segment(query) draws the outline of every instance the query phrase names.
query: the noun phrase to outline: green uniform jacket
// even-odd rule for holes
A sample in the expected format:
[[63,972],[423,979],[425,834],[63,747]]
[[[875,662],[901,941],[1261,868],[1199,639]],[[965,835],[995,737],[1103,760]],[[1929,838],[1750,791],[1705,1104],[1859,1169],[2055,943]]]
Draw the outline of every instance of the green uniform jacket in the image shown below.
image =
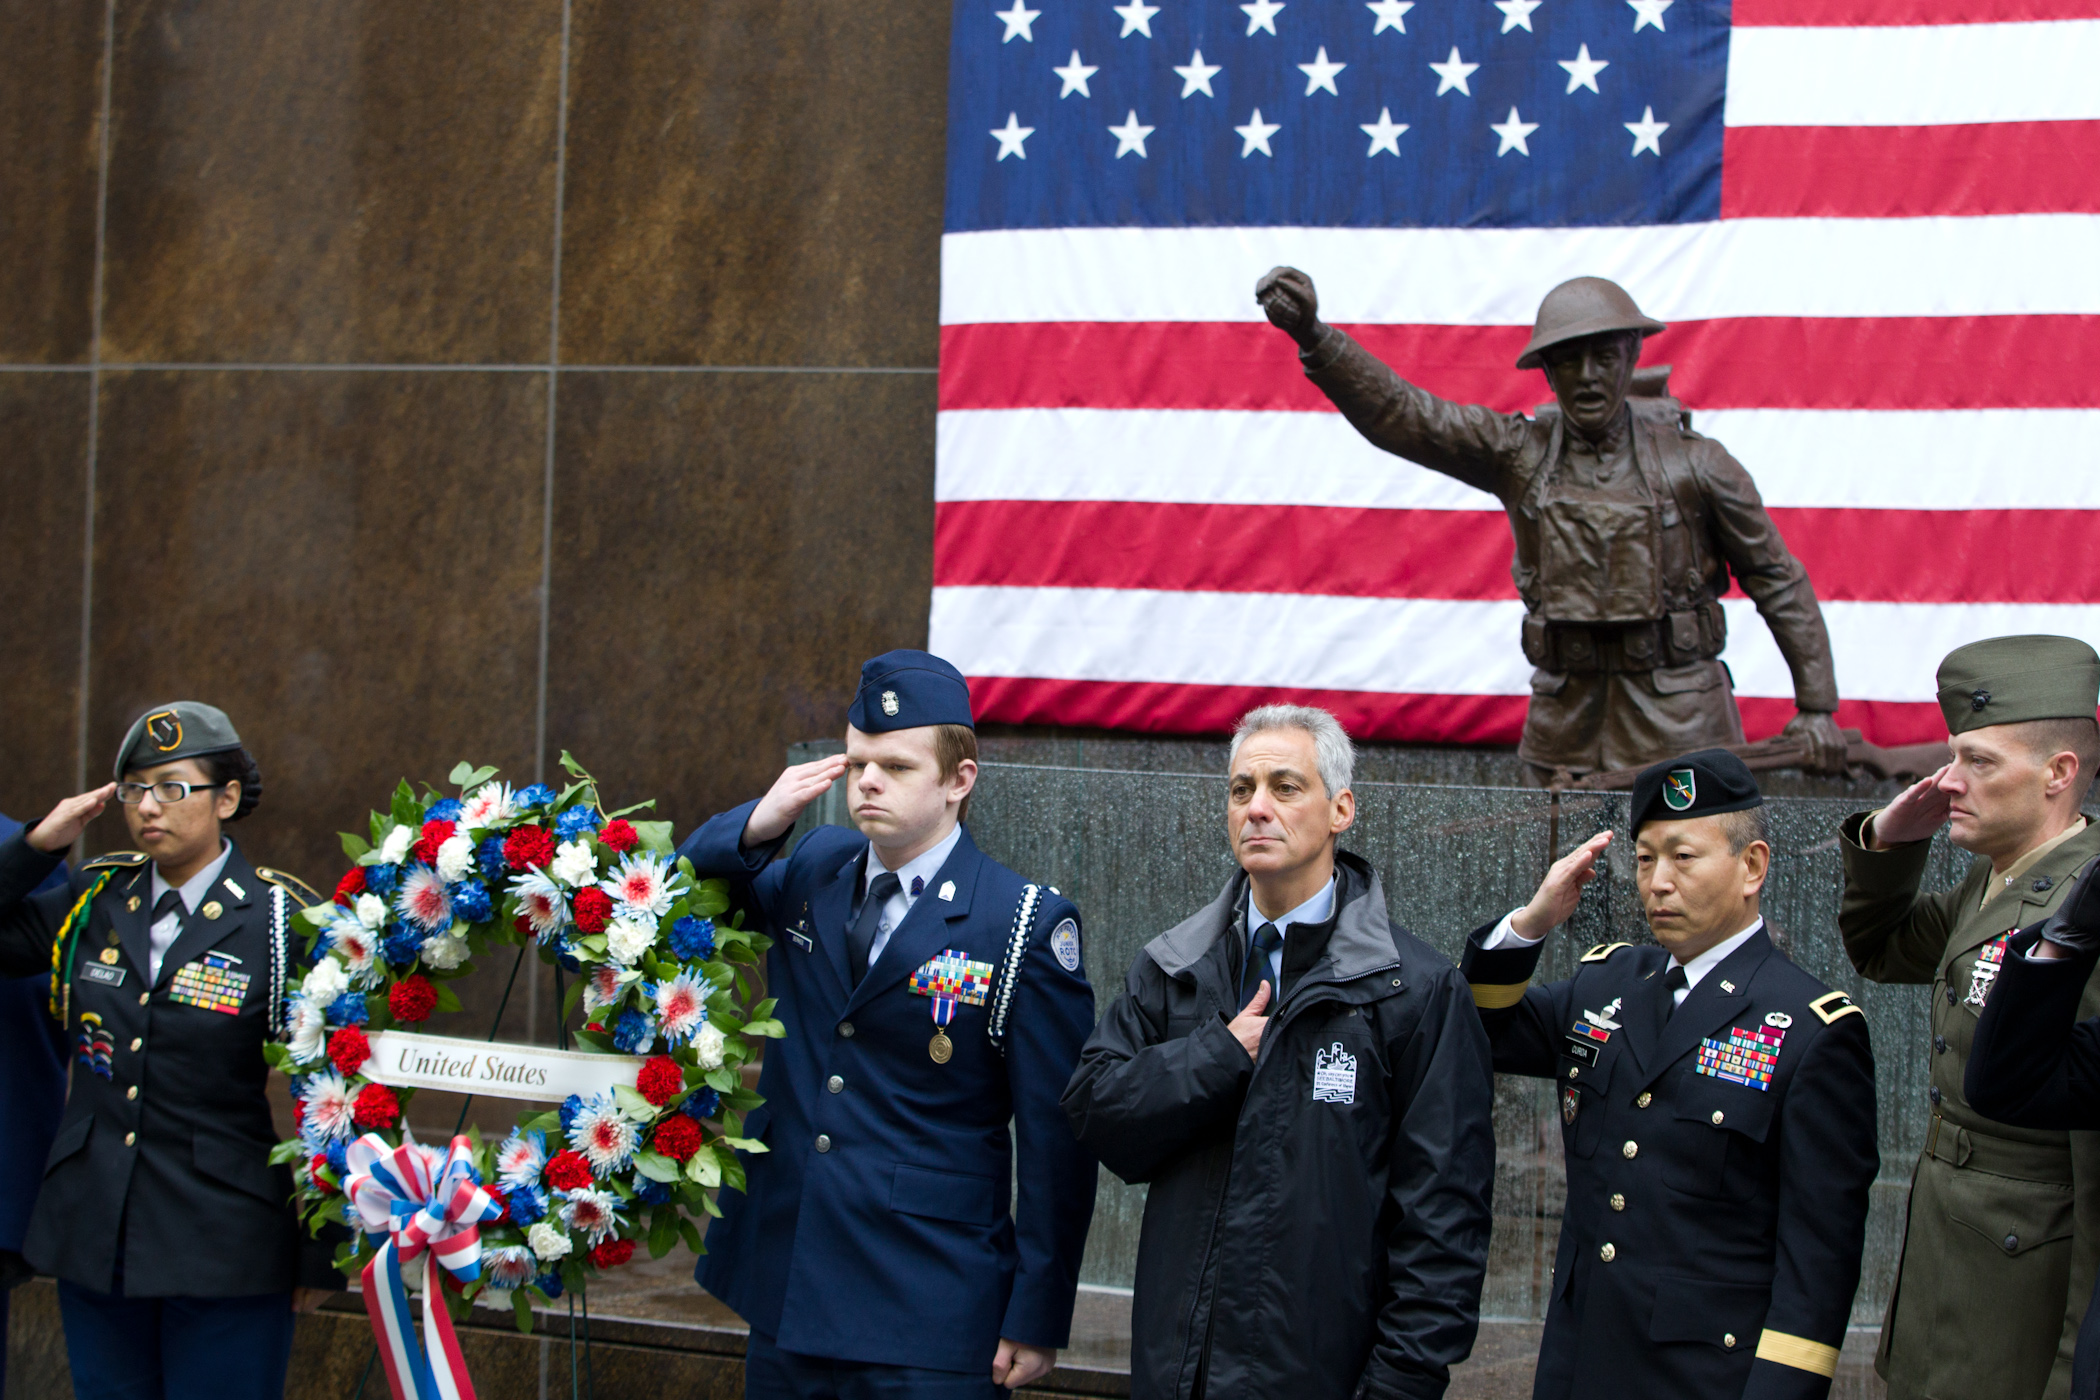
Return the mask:
[[[1920,841],[1877,853],[1860,845],[1861,813],[1841,824],[1841,845],[1847,877],[1838,923],[1851,961],[1864,976],[1883,983],[1930,983],[1932,1120],[1912,1185],[1902,1264],[1884,1323],[1877,1367],[1895,1398],[1993,1396],[2010,1400],[2068,1396],[2072,1352],[2100,1257],[2100,1134],[2025,1130],[1988,1119],[1969,1106],[1963,1083],[1975,1028],[1992,979],[2001,936],[2053,913],[2079,867],[2100,852],[2100,824],[2090,825],[2046,854],[1986,906],[1982,898],[1992,879],[1990,861],[1978,858],[1961,884],[1947,893],[1919,894],[1931,843]],[[2079,1015],[2100,1015],[2100,977],[2085,990]]]

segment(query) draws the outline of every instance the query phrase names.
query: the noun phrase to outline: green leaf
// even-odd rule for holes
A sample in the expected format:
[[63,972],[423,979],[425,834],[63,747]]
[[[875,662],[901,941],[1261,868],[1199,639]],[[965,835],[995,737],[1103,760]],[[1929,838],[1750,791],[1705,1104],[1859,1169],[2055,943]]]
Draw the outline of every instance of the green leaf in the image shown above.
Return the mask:
[[615,1085],[613,1091],[616,1104],[625,1115],[643,1124],[656,1120],[659,1109],[636,1089],[625,1085]]
[[457,994],[449,985],[447,981],[433,979],[432,983],[436,996],[435,1009],[444,1012],[455,1012],[462,1009],[462,1004]]
[[263,1055],[266,1061],[272,1068],[283,1069],[287,1068],[292,1060],[288,1046],[275,1042],[266,1042],[263,1047]]
[[664,1183],[673,1183],[679,1180],[682,1174],[682,1167],[672,1159],[659,1153],[645,1149],[636,1153],[634,1161],[637,1172],[651,1180]]
[[651,799],[623,808],[617,811],[602,813],[606,821],[614,820],[638,811],[655,809],[656,799]]
[[686,1165],[685,1175],[705,1188],[714,1188],[720,1186],[722,1179],[722,1169],[719,1159],[710,1144],[698,1150]]
[[511,1299],[516,1327],[519,1333],[529,1336],[533,1329],[533,1315],[531,1303],[531,1295],[534,1290],[529,1287],[522,1287],[513,1291]]
[[579,1029],[572,1033],[575,1040],[586,1046],[603,1052],[620,1053],[611,1035],[586,1029]]
[[339,834],[342,849],[346,857],[355,862],[370,851],[371,847],[369,842],[351,833],[344,832]]
[[370,994],[365,998],[367,1013],[367,1030],[378,1030],[385,1029],[394,1023],[387,994],[383,991]]
[[392,798],[389,811],[395,824],[419,829],[423,818],[422,808],[408,780],[404,778],[400,782]]
[[551,1131],[558,1130],[560,1126],[560,1114],[558,1110],[550,1110],[521,1120],[518,1125],[519,1131]]
[[705,1082],[719,1092],[727,1093],[737,1086],[737,1077],[735,1072],[726,1066],[705,1073]]
[[741,1192],[746,1190],[746,1176],[742,1161],[731,1154],[725,1163],[723,1177],[723,1187],[733,1189]]
[[498,773],[499,769],[492,765],[476,767],[464,759],[455,765],[448,776],[448,783],[463,790],[480,786]]
[[721,1097],[723,1104],[730,1109],[742,1113],[747,1113],[764,1103],[764,1098],[754,1090],[739,1087]]
[[587,984],[584,979],[579,978],[568,989],[564,995],[562,1010],[562,1017],[565,1022],[573,1011]]
[[591,781],[591,776],[577,761],[569,751],[565,750],[561,753],[559,761],[562,768],[573,776],[587,781]]
[[277,1143],[271,1150],[268,1160],[271,1165],[277,1165],[289,1163],[299,1160],[303,1154],[302,1144],[297,1138]]
[[638,821],[631,823],[640,839],[642,849],[665,855],[671,854],[675,849],[672,839],[673,823],[669,821]]
[[772,1017],[777,1005],[777,998],[768,997],[759,1002],[751,1008],[751,1016],[756,1019],[764,1019]]
[[714,918],[726,911],[731,906],[727,880],[709,879],[699,884],[692,899],[693,911],[703,917]]
[[653,1213],[648,1238],[648,1249],[652,1259],[661,1259],[676,1241],[678,1234],[678,1212],[668,1207],[660,1207]]
[[[721,1218],[723,1214],[712,1194],[703,1198],[701,1204],[709,1215],[716,1218]],[[704,1248],[695,1246],[695,1253],[705,1253]]]
[[765,1019],[752,1021],[743,1030],[744,1035],[778,1039],[785,1037],[785,1029],[782,1023],[775,1019]]
[[755,1139],[726,1136],[719,1140],[736,1150],[752,1153],[764,1153],[769,1151],[766,1145]]
[[[679,1224],[679,1232],[691,1250],[696,1253],[705,1253],[703,1239],[697,1226],[691,1219],[682,1219]],[[719,1211],[712,1211],[709,1213],[719,1215]]]

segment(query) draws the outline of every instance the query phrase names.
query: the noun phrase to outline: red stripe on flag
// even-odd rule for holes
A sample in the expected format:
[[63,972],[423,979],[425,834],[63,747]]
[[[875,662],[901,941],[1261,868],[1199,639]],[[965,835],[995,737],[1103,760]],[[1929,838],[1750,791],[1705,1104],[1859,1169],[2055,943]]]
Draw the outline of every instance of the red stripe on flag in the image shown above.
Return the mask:
[[[1500,512],[1136,502],[948,501],[936,505],[935,586],[1067,587],[1477,600],[1513,599],[1510,531]],[[1925,603],[2084,603],[2100,596],[2100,551],[2091,547],[2100,513],[2073,511],[1944,511],[1774,508],[1771,516],[1825,599]]]
[[1734,0],[1731,19],[1735,27],[1801,26],[1806,27],[1867,27],[1995,23],[2100,18],[2100,0],[1995,0],[1987,5],[1974,0]]
[[1998,215],[2035,212],[2097,212],[2100,200],[2100,120],[1881,127],[1729,127],[1724,134],[1722,218],[1831,216],[1855,218]]
[[[1526,704],[1525,697],[1340,691],[1292,687],[1218,686],[971,676],[972,709],[980,723],[1040,723],[1157,733],[1226,734],[1247,710],[1269,703],[1299,703],[1328,708],[1358,740],[1514,745],[1520,738]],[[1841,726],[1861,728],[1873,743],[1894,745],[1944,740],[1947,731],[1936,704],[1843,701],[1836,716]],[[1738,699],[1749,738],[1776,735],[1795,712],[1789,700],[1750,697]]]
[[[1672,390],[1694,407],[1924,409],[2100,406],[2100,382],[2085,366],[2100,361],[2100,315],[2025,315],[1978,317],[1840,318],[1772,317],[1681,322],[1650,340],[1642,354],[1647,364],[1674,363]],[[948,410],[1041,407],[1332,411],[1329,402],[1301,373],[1291,341],[1265,323],[1022,322],[951,325],[943,328],[939,407]],[[1348,328],[1365,347],[1435,394],[1506,411],[1525,411],[1549,396],[1542,374],[1512,368],[1528,328],[1370,324]]]

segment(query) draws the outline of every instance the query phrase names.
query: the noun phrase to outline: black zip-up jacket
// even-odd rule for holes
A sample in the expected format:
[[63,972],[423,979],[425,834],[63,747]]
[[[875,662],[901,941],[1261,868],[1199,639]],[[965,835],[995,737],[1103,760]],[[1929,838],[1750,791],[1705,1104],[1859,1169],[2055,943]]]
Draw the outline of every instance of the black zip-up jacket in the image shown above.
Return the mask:
[[1132,1356],[1133,1400],[1370,1397],[1434,1400],[1474,1343],[1488,1242],[1494,1157],[1490,1052],[1467,986],[1447,959],[1389,922],[1378,876],[1359,856],[1339,854],[1336,919],[1314,961],[1297,925],[1285,943],[1287,989],[1253,1061],[1229,1031],[1246,946],[1244,873],[1235,876],[1211,906],[1147,944],[1084,1051],[1063,1101],[1079,1139],[1125,1181],[1150,1183],[1136,1269]]

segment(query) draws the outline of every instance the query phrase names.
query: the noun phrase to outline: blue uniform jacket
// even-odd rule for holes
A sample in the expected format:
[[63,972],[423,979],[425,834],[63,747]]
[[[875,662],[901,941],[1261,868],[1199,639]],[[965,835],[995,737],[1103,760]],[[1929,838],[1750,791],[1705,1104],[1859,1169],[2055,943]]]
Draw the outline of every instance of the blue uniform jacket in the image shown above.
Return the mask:
[[[724,1192],[695,1279],[786,1351],[838,1359],[987,1374],[1000,1337],[1047,1348],[1067,1344],[1080,1260],[1095,1201],[1096,1164],[1071,1131],[1058,1101],[1093,1024],[1094,998],[1078,956],[1075,906],[1044,890],[1011,999],[1003,1057],[985,1033],[1001,977],[985,1005],[959,1005],[946,1031],[955,1047],[947,1065],[931,1059],[932,1000],[909,990],[912,972],[947,949],[1002,969],[1024,887],[1021,877],[979,852],[966,832],[856,988],[850,984],[846,938],[867,839],[841,826],[813,830],[786,861],[773,862],[781,842],[746,851],[739,842],[755,801],[710,819],[680,849],[702,877],[733,877],[773,938],[766,973],[787,1036],[767,1047],[758,1088],[767,1101],[746,1119],[745,1132],[770,1150],[745,1156],[747,1193]],[[1009,1177],[1018,1163],[1018,1200]]]
[[[57,1128],[65,1096],[66,1032],[47,1014],[49,975],[42,974],[0,980],[0,1120],[5,1136],[0,1139],[0,1250],[20,1251],[42,1179],[44,1162]],[[63,864],[31,893],[63,886],[68,880]],[[22,831],[21,823],[0,815],[0,843]]]

